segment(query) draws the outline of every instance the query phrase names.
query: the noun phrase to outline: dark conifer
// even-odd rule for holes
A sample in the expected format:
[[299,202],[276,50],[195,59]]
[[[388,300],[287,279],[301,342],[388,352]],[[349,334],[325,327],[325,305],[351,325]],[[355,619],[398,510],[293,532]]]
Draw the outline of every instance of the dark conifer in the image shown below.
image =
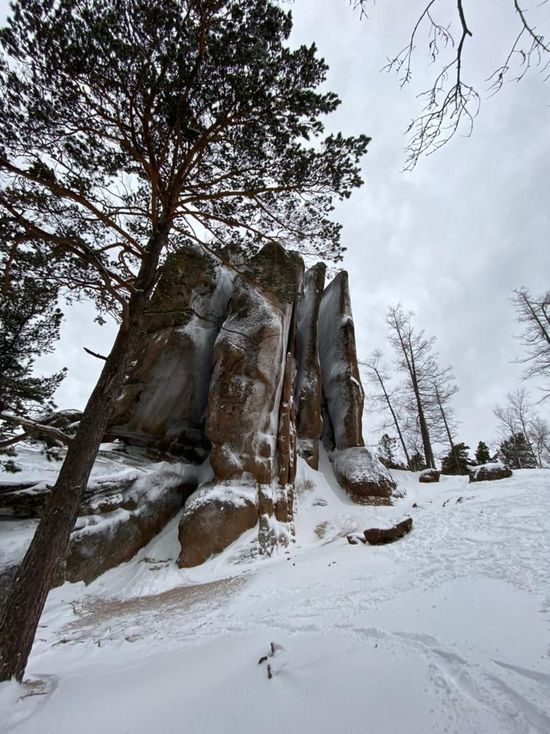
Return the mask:
[[537,468],[537,461],[530,444],[523,432],[515,432],[507,439],[502,442],[498,451],[498,456],[510,469]]
[[478,444],[475,454],[476,464],[480,465],[488,463],[491,461],[491,457],[488,446],[485,442],[481,441]]
[[461,442],[462,443],[455,444],[446,456],[442,459],[442,473],[448,475],[464,475],[468,474],[469,457],[468,454],[470,447]]
[[[58,288],[55,262],[35,248],[22,247],[16,258],[9,259],[14,245],[5,239],[0,246],[0,266],[4,276],[0,288],[0,451],[5,456],[14,456],[14,448],[20,440],[27,437],[28,433],[18,427],[16,423],[1,420],[1,415],[25,416],[30,413],[48,411],[54,408],[53,395],[65,375],[65,370],[46,376],[36,375],[34,368],[36,358],[50,352],[59,336],[62,313],[58,305]],[[5,468],[13,470],[16,466],[12,459],[4,459]]]

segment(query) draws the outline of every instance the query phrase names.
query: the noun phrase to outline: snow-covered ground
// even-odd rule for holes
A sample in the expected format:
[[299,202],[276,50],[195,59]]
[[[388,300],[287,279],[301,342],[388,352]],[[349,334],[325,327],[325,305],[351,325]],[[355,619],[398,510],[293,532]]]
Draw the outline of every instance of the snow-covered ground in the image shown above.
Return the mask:
[[[254,530],[220,556],[195,569],[177,570],[177,518],[133,560],[105,574],[89,586],[69,583],[51,592],[27,671],[29,681],[21,687],[13,682],[0,685],[0,731],[21,733],[136,734],[282,733],[364,732],[391,734],[437,732],[468,734],[550,733],[550,471],[517,471],[511,479],[469,485],[466,477],[443,477],[440,484],[419,485],[417,475],[394,473],[407,495],[392,507],[355,506],[332,480],[301,466],[296,513],[296,542],[269,560],[257,556]],[[375,526],[388,526],[410,515],[415,520],[412,532],[394,544],[377,547],[347,544],[345,533]]]

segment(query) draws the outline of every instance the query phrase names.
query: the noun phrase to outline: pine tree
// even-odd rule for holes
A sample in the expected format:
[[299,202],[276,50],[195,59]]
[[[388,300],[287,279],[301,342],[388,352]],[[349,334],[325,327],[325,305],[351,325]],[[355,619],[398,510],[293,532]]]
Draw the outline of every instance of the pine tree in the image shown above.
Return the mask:
[[461,442],[461,443],[456,444],[442,460],[442,473],[448,475],[464,475],[468,474],[468,470],[469,458],[468,453],[470,447]]
[[488,446],[485,442],[481,441],[478,444],[475,454],[476,464],[480,465],[488,463],[491,461],[491,457]]
[[501,460],[511,469],[524,469],[537,467],[537,461],[530,444],[522,432],[516,432],[501,443],[498,453]]
[[[0,414],[25,416],[34,411],[50,410],[55,407],[52,396],[65,375],[65,369],[46,377],[37,376],[34,372],[35,358],[51,351],[59,335],[59,329],[63,315],[57,304],[59,287],[54,277],[56,263],[35,248],[24,248],[10,261],[12,247],[5,241],[0,246],[0,266],[3,276],[0,294]],[[30,434],[26,431],[21,432],[12,421],[0,420],[0,450],[10,456],[14,455],[13,446]],[[13,470],[13,461],[9,459],[3,463],[6,468]]]
[[335,259],[341,258],[340,226],[331,219],[334,198],[346,198],[362,183],[359,162],[370,140],[365,136],[325,135],[321,117],[334,111],[340,102],[334,93],[321,89],[328,68],[313,46],[290,49],[291,14],[271,0],[163,0],[162,4],[143,0],[14,0],[8,26],[0,34],[0,167],[3,189],[0,195],[0,210],[13,231],[13,241],[39,241],[44,251],[61,253],[70,264],[68,284],[82,295],[93,295],[120,320],[120,328],[83,415],[33,539],[6,600],[0,622],[0,679],[22,678],[43,605],[69,541],[97,451],[129,365],[140,347],[146,311],[169,250],[194,241],[210,251],[238,241],[253,250],[273,239]]

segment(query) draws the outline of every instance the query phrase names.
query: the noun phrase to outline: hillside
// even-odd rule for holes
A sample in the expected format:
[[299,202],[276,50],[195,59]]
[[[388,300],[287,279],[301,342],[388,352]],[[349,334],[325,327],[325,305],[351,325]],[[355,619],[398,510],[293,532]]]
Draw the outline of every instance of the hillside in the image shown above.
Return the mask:
[[[391,506],[357,506],[337,484],[324,454],[319,473],[299,461],[295,505],[296,541],[276,549],[271,559],[258,554],[258,533],[252,529],[219,555],[196,568],[178,569],[178,516],[130,561],[105,573],[89,585],[66,583],[51,592],[23,684],[9,683],[0,686],[0,730],[13,733],[64,732],[94,733],[251,732],[442,732],[467,734],[550,731],[550,600],[548,580],[550,549],[550,472],[519,470],[511,479],[469,485],[466,477],[443,477],[439,485],[421,485],[414,473],[394,472],[398,485],[408,493]],[[394,544],[379,547],[347,544],[346,533],[389,524],[408,516],[414,517],[413,532]]]

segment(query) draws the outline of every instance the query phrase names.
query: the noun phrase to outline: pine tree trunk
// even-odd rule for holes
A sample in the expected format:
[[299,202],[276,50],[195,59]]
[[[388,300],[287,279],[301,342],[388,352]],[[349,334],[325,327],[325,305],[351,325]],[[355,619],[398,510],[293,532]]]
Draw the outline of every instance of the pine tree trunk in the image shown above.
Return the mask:
[[83,413],[77,433],[69,446],[65,460],[28,550],[16,574],[1,613],[0,626],[0,681],[12,679],[22,680],[33,643],[37,627],[49,592],[65,559],[71,533],[78,515],[82,497],[116,400],[120,393],[128,366],[137,349],[142,333],[145,309],[153,287],[159,256],[167,238],[167,232],[160,231],[149,243],[149,250],[142,263],[134,292],[129,299],[127,317],[119,329],[114,345]]

